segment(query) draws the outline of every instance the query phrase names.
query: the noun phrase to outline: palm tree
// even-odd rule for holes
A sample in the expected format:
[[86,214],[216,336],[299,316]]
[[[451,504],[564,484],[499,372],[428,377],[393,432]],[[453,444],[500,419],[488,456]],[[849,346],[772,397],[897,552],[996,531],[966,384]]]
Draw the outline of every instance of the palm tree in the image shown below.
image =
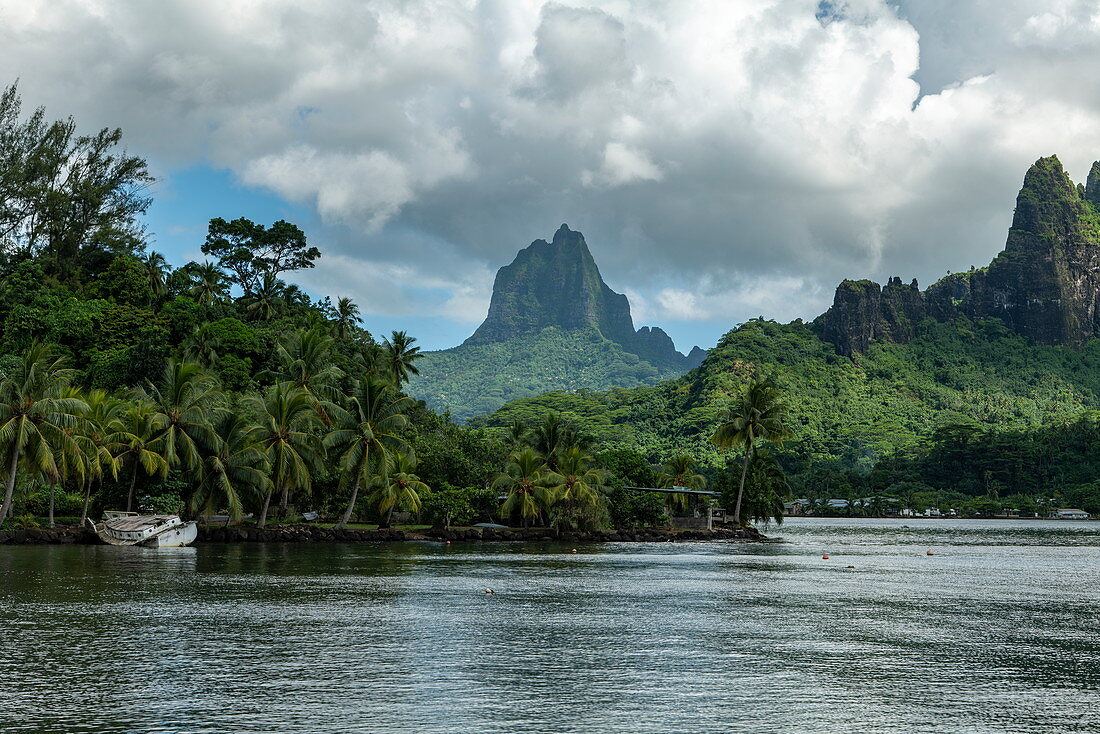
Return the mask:
[[95,478],[102,485],[104,475],[109,474],[113,479],[117,479],[120,462],[119,456],[131,445],[135,437],[126,430],[123,421],[126,404],[101,389],[94,389],[88,393],[86,400],[88,407],[85,417],[85,431],[78,438],[87,461],[88,474],[83,478],[84,498],[80,524],[84,524],[89,509],[92,482]]
[[[53,446],[55,471],[37,472],[37,478],[40,484],[47,486],[49,494],[48,517],[48,527],[55,527],[55,510],[57,489],[71,483],[83,488],[92,472],[92,465],[96,457],[84,434],[87,427],[87,407],[78,411],[81,422],[80,429],[72,428],[64,430],[64,438]],[[82,400],[82,392],[79,387],[70,385],[62,389],[61,398]]]
[[419,370],[415,365],[415,361],[421,359],[420,348],[412,345],[416,342],[416,338],[408,336],[405,331],[393,331],[391,337],[383,341],[387,366],[393,383],[398,389],[410,379],[410,375],[419,375]]
[[191,269],[191,284],[189,293],[194,300],[203,305],[211,305],[223,300],[228,296],[229,286],[225,274],[213,263],[206,261],[200,264],[195,264]]
[[415,473],[416,460],[411,451],[390,451],[386,455],[386,472],[375,478],[375,489],[371,496],[371,501],[377,508],[381,517],[380,528],[390,528],[392,515],[394,509],[403,509],[419,512],[421,505],[420,494],[430,491],[428,487]]
[[582,436],[557,413],[549,413],[544,416],[543,420],[530,431],[529,437],[530,445],[543,456],[551,469],[556,469],[559,457],[572,448],[588,449],[590,441]]
[[341,471],[341,483],[352,485],[352,494],[347,508],[336,528],[346,527],[354,510],[359,490],[368,488],[374,475],[386,473],[386,456],[393,452],[408,452],[408,445],[398,433],[409,424],[405,412],[414,404],[411,399],[398,393],[382,379],[366,373],[355,384],[344,406],[335,411],[335,427],[325,438],[325,446],[339,452],[337,463]]
[[553,494],[547,487],[547,472],[544,457],[529,446],[511,454],[504,471],[494,479],[491,488],[508,493],[501,509],[502,516],[510,516],[518,510],[526,529],[530,517],[538,515],[541,509],[552,504]]
[[746,515],[754,520],[767,523],[774,519],[778,524],[782,524],[785,510],[785,501],[791,496],[791,488],[785,473],[770,450],[764,448],[755,450],[747,485],[749,489],[745,502]]
[[309,432],[310,424],[317,420],[309,393],[286,383],[279,383],[268,390],[262,398],[252,396],[245,399],[255,412],[259,422],[252,428],[250,438],[254,440],[270,467],[272,484],[265,495],[257,527],[265,527],[272,496],[277,493],[280,498],[280,517],[285,516],[291,490],[311,491],[311,471],[318,463],[324,449],[317,437]]
[[[679,454],[664,464],[658,478],[660,488],[681,489],[699,491],[706,490],[706,478],[695,471],[695,461],[691,456],[684,454]],[[669,494],[669,503],[673,508],[687,509],[691,503],[692,495],[684,494]]]
[[190,506],[192,512],[201,514],[207,518],[221,505],[228,507],[229,520],[237,524],[243,516],[244,499],[264,496],[271,487],[266,457],[253,441],[252,427],[241,413],[227,411],[215,422],[214,431],[218,437],[217,449],[205,457],[202,478],[191,497]]
[[264,321],[270,321],[284,310],[288,293],[287,285],[270,272],[265,272],[260,283],[254,292],[249,295],[249,300],[245,308],[247,314],[251,317]]
[[526,424],[517,419],[510,424],[506,430],[505,439],[510,448],[517,449],[526,444],[530,437],[530,430]]
[[178,466],[189,472],[201,472],[203,447],[216,449],[218,438],[211,428],[214,418],[216,403],[220,395],[216,380],[197,364],[172,359],[166,364],[162,380],[155,385],[147,380],[142,396],[154,405],[156,411],[152,423],[156,432],[149,444],[150,448],[160,453],[171,467]]
[[564,508],[565,512],[558,514],[554,524],[558,524],[567,517],[573,517],[579,510],[598,507],[603,499],[602,489],[606,480],[605,473],[593,467],[593,457],[581,447],[572,447],[560,455],[557,469],[546,474],[544,478],[547,487],[551,492],[551,504]]
[[0,523],[4,522],[10,510],[19,467],[23,463],[28,473],[34,476],[45,476],[56,482],[59,472],[55,457],[58,449],[68,452],[78,450],[71,434],[82,426],[80,415],[88,406],[78,398],[64,396],[64,391],[74,375],[73,371],[64,367],[63,359],[54,355],[47,346],[37,343],[30,346],[0,381],[0,451],[7,459],[5,492],[0,511]]
[[734,514],[734,522],[740,525],[740,511],[747,474],[754,450],[759,442],[768,440],[780,446],[790,431],[785,421],[788,408],[780,399],[779,392],[769,380],[757,380],[747,386],[737,405],[728,410],[724,420],[712,436],[712,441],[722,447],[731,448],[743,446],[745,452]]
[[205,322],[195,328],[191,336],[184,346],[184,356],[186,360],[207,366],[213,366],[218,360],[218,351],[222,345],[222,340],[210,322]]
[[163,297],[167,291],[166,284],[166,277],[170,270],[166,257],[161,253],[154,251],[149,251],[142,260],[147,276],[150,289],[155,297]]
[[363,321],[360,314],[360,308],[350,298],[340,297],[334,309],[336,331],[337,335],[340,339],[345,339],[349,331]]
[[156,406],[144,400],[139,400],[128,405],[123,414],[122,421],[126,441],[118,457],[120,464],[130,463],[130,484],[127,498],[126,511],[132,510],[139,469],[144,470],[147,476],[159,475],[162,479],[168,476],[169,461],[155,449],[154,436],[160,432],[157,427],[158,413]]
[[298,331],[287,340],[286,345],[278,344],[276,352],[278,366],[263,375],[279,383],[285,383],[309,393],[315,411],[327,427],[333,425],[329,414],[340,393],[334,385],[345,373],[331,363],[334,340],[317,330]]

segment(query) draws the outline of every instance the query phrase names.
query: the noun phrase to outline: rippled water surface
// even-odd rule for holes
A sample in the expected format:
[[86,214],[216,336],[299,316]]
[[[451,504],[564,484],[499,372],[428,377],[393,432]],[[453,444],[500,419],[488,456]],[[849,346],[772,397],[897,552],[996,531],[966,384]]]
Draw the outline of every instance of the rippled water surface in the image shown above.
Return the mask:
[[175,550],[87,547],[0,547],[0,732],[18,732],[838,732],[1097,732],[1100,724],[1100,524],[1029,521],[791,520],[777,531],[785,543],[617,544],[578,546],[487,544],[211,545]]

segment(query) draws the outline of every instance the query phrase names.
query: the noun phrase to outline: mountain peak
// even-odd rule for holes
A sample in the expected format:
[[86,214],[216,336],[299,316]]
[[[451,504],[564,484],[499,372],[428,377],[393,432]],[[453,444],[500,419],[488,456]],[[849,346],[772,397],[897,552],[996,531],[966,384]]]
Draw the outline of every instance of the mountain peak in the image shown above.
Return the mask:
[[503,342],[553,326],[564,330],[595,329],[606,339],[616,342],[629,352],[653,363],[687,365],[686,358],[676,350],[672,341],[661,329],[645,327],[635,332],[627,297],[612,290],[603,280],[582,233],[562,224],[550,242],[540,239],[521,250],[510,264],[500,268],[496,276],[489,312],[485,320],[463,344],[469,345]]
[[1084,188],[1084,198],[1096,207],[1100,207],[1100,160],[1093,163]]
[[569,330],[590,327],[598,329],[607,338],[618,341],[620,337],[635,334],[627,298],[611,290],[605,283],[581,233],[563,224],[556,232],[551,243],[537,239],[518,253],[512,263],[498,270],[487,318],[465,343],[473,344],[505,341],[552,326]]
[[974,320],[999,319],[1009,328],[1039,344],[1076,345],[1100,333],[1100,231],[1085,201],[1100,201],[1100,163],[1094,165],[1085,186],[1075,187],[1056,156],[1040,158],[1026,171],[1004,250],[985,268],[946,276],[922,293],[915,282],[907,287],[894,278],[883,288],[869,281],[846,281],[838,287],[832,307],[818,320],[822,336],[846,354],[866,351],[872,341],[908,342],[915,334],[914,328],[926,315],[945,322],[962,315]]

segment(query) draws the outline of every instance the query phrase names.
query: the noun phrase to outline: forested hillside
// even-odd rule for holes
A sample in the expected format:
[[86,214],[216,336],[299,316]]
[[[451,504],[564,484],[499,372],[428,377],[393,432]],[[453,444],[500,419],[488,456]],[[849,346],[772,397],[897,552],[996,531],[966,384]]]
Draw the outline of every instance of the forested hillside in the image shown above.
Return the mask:
[[666,365],[657,366],[628,351],[591,328],[569,330],[548,326],[537,332],[523,335],[507,341],[465,345],[452,349],[428,353],[418,364],[421,374],[410,381],[410,392],[440,410],[446,410],[459,420],[490,413],[511,400],[552,391],[573,391],[578,389],[610,386],[631,387],[654,384],[662,380],[680,376],[685,369]]

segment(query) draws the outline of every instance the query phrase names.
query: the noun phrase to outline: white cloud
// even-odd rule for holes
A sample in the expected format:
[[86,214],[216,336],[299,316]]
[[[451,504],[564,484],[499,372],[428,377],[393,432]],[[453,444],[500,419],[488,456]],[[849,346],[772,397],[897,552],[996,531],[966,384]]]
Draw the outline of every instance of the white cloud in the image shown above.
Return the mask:
[[[930,278],[991,259],[1003,243],[1016,191],[1028,163],[1057,152],[1078,180],[1100,153],[1100,13],[1094,0],[1021,0],[1012,3],[948,0],[783,0],[682,2],[443,0],[425,2],[337,0],[308,6],[288,0],[185,1],[0,0],[0,68],[20,79],[26,100],[89,126],[121,125],[131,146],[163,170],[202,159],[283,197],[315,207],[324,222],[328,276],[343,287],[361,289],[371,308],[429,316],[444,307],[469,322],[487,306],[492,271],[534,238],[548,236],[564,220],[584,232],[609,282],[630,292],[641,321],[690,318],[733,323],[753,315],[814,317],[841,276]],[[436,282],[445,293],[438,302],[422,299],[408,282]],[[386,282],[386,267],[408,269],[403,282]]]

